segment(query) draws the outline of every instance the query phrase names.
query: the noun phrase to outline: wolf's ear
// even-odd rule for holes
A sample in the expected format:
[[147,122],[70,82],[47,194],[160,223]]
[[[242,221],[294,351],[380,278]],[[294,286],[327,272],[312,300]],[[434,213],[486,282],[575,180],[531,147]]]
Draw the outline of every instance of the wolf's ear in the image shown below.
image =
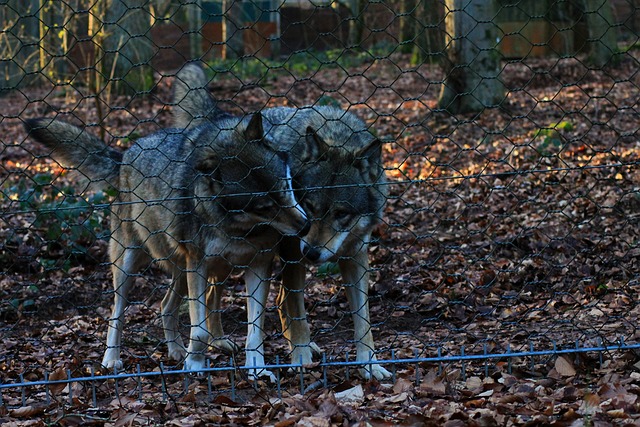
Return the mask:
[[264,139],[264,132],[262,120],[262,115],[259,111],[258,113],[252,115],[248,125],[244,131],[244,136],[247,141],[260,141]]
[[362,173],[368,176],[371,180],[375,181],[379,180],[383,172],[381,155],[382,157],[382,142],[376,138],[368,145],[364,147],[356,153],[353,165]]
[[328,144],[323,140],[313,128],[309,126],[306,130],[305,140],[305,144],[300,156],[300,161],[304,163],[327,160],[326,153],[328,152],[329,148]]
[[355,156],[357,160],[362,160],[375,163],[379,163],[381,159],[382,151],[382,142],[376,138],[369,144],[358,151]]

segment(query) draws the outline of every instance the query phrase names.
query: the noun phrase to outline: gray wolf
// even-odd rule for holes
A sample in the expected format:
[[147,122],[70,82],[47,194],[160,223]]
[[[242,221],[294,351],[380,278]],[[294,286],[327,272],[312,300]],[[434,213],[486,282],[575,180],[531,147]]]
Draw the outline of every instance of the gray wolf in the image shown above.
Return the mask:
[[[222,283],[236,266],[243,266],[249,294],[262,292],[262,282],[268,280],[272,253],[281,237],[307,233],[310,223],[295,199],[287,157],[265,143],[261,113],[246,119],[229,118],[187,129],[167,129],[138,140],[122,154],[85,130],[57,120],[47,119],[28,120],[25,125],[30,135],[50,149],[50,156],[64,167],[76,169],[91,180],[112,186],[119,192],[112,206],[110,252],[114,291],[114,307],[107,334],[107,347],[102,363],[107,368],[123,369],[120,351],[127,296],[137,273],[152,263],[158,264],[173,276],[173,283],[162,302],[162,316],[170,357],[185,361],[185,370],[203,370],[210,335],[206,327],[206,292],[209,278]],[[177,310],[184,295],[189,296],[190,342],[186,350],[177,329]],[[261,308],[257,307],[254,316],[259,317]]]
[[[292,236],[283,238],[278,249],[283,262],[283,283],[278,298],[283,333],[292,347],[292,363],[312,363],[312,352],[318,348],[311,342],[304,304],[305,268],[301,261],[313,264],[336,260],[339,266],[353,318],[357,362],[376,361],[374,341],[371,330],[368,295],[369,283],[368,247],[374,227],[380,222],[387,194],[386,181],[381,159],[381,143],[356,115],[335,107],[312,106],[300,108],[275,107],[262,110],[265,125],[265,139],[273,148],[287,153],[290,157],[293,185],[296,197],[311,222],[311,228],[303,238]],[[178,73],[174,81],[174,126],[189,128],[228,117],[228,113],[221,110],[207,89],[208,81],[201,67],[194,63],[185,65]],[[378,364],[367,364],[359,372],[366,378],[384,379],[391,377],[391,373]],[[210,329],[221,335],[222,328],[218,316],[211,316]],[[248,299],[250,313],[252,305],[264,308],[266,292],[261,292],[262,299]],[[210,298],[210,309],[217,313],[220,296]],[[246,340],[255,339],[249,334]]]

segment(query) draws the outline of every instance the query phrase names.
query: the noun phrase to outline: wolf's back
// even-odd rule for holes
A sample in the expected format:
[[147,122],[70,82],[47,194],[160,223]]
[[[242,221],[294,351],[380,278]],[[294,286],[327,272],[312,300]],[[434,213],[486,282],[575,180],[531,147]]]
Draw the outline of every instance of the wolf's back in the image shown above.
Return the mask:
[[119,167],[122,160],[122,153],[108,146],[98,138],[90,134],[83,129],[67,123],[53,119],[43,118],[26,120],[25,126],[30,136],[51,150],[49,155],[64,168],[73,169],[78,171],[93,183],[104,185],[108,184],[115,185],[118,179]]

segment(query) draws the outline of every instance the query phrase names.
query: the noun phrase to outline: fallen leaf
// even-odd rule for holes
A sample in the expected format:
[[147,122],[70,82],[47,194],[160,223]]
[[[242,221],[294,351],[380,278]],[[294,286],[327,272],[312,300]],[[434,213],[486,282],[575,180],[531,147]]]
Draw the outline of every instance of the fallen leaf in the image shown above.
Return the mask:
[[436,368],[430,370],[420,384],[420,390],[426,392],[430,394],[439,395],[444,395],[446,392],[446,386],[444,382],[444,375],[438,375]]
[[121,427],[130,426],[134,423],[133,422],[138,415],[137,413],[128,413],[128,414],[120,416],[118,416],[116,421],[114,425],[114,427]]
[[[60,367],[55,370],[49,375],[49,381],[58,381],[67,379],[67,372],[64,367]],[[67,383],[60,383],[56,384],[52,384],[50,387],[52,394],[56,395],[60,393],[67,385]]]
[[196,399],[195,394],[193,390],[191,390],[183,396],[180,400],[181,402],[186,403],[195,403],[196,401]]
[[405,378],[398,378],[393,386],[393,391],[396,393],[407,392],[405,391],[413,390],[415,386],[414,385],[413,381],[411,381]]
[[30,406],[25,406],[9,411],[9,413],[12,417],[19,418],[31,418],[44,413],[47,406],[45,405],[28,405]]
[[336,401],[335,396],[328,392],[328,396],[324,399],[320,405],[317,415],[327,418],[331,418],[335,414],[338,412],[338,406]]
[[392,396],[389,397],[382,400],[383,403],[399,403],[403,402],[407,400],[409,396],[407,392],[402,392],[402,393]]
[[292,417],[279,422],[278,422],[274,424],[274,427],[288,427],[293,425],[297,423],[298,417]]
[[312,416],[308,417],[304,417],[298,421],[297,426],[304,427],[330,427],[331,425],[330,419],[325,418],[316,416]]
[[489,397],[493,395],[494,391],[493,389],[490,389],[478,394],[477,396],[480,397]]
[[354,387],[335,394],[335,400],[345,403],[358,403],[364,401],[364,392],[362,386],[359,384]]
[[626,413],[624,409],[613,409],[615,410],[610,410],[606,411],[606,414],[610,417],[616,419],[626,419],[630,418],[629,414]]
[[556,360],[554,365],[556,370],[561,376],[566,377],[572,377],[576,375],[576,371],[571,362],[563,356],[559,356]]
[[634,404],[636,401],[638,396],[634,393],[631,393],[627,390],[620,384],[604,384],[599,390],[599,394],[602,399],[611,399],[613,405],[626,404]]

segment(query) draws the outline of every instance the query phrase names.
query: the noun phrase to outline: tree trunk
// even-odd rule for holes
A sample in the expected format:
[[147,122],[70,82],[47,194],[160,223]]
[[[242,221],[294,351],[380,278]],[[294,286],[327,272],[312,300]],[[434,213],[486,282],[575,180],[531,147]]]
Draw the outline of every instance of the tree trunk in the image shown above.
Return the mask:
[[584,0],[585,16],[587,22],[589,34],[590,53],[589,60],[595,67],[602,67],[608,63],[617,52],[617,39],[612,10],[611,2],[607,0]]
[[244,33],[243,29],[244,25],[244,6],[241,0],[223,0],[223,9],[224,17],[223,21],[224,25],[224,30],[225,47],[223,55],[226,58],[237,58],[244,55]]
[[195,0],[195,1],[186,5],[187,9],[187,17],[189,22],[190,40],[190,54],[189,59],[193,60],[201,58],[203,54],[202,43],[202,32],[203,28],[202,17],[202,0]]
[[349,22],[349,47],[362,47],[364,31],[363,17],[363,13],[367,5],[367,0],[349,0],[347,3],[350,7],[352,18]]
[[497,38],[497,27],[492,21],[495,17],[495,0],[446,0],[445,22],[446,30],[446,40],[445,79],[438,102],[438,108],[448,110],[451,114],[483,111],[484,108],[498,106],[506,96],[504,86],[499,79],[500,69],[500,57],[496,48]]
[[151,40],[151,18],[148,11],[148,0],[108,0],[104,3],[105,9],[105,18],[103,24],[104,38],[103,43],[104,55],[102,59],[101,70],[103,75],[115,84],[116,93],[133,94],[149,91],[153,85],[153,70],[150,62],[156,51]]
[[444,46],[440,23],[443,17],[443,5],[439,3],[435,5],[429,0],[418,0],[414,6],[413,15],[414,38],[411,53],[411,65],[416,66],[427,61],[433,63],[436,56],[442,53]]
[[0,34],[0,56],[6,60],[0,61],[0,92],[39,83],[42,70],[39,61],[41,45],[39,30],[39,21],[38,17],[40,5],[39,0],[11,0],[3,2],[0,8],[0,20],[3,30]]
[[[421,12],[417,12],[418,6],[416,0],[400,0],[398,4],[399,10],[398,9],[399,15],[396,19],[399,21],[398,40],[402,43],[400,48],[402,53],[411,53],[417,42],[418,35],[420,32],[416,15]],[[423,15],[422,19],[423,23],[427,17]]]

